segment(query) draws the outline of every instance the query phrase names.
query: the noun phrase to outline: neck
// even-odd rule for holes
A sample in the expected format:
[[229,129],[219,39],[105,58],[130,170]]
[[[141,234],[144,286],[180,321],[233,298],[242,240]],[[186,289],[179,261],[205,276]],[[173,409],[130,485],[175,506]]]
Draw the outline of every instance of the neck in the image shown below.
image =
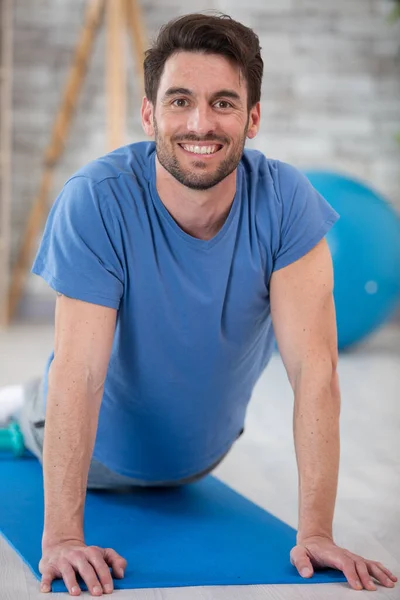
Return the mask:
[[183,231],[196,238],[207,240],[215,236],[223,225],[228,215],[233,202],[236,190],[236,169],[220,183],[207,190],[194,190],[185,186],[176,180],[159,162],[156,157],[156,188],[162,202],[168,211]]

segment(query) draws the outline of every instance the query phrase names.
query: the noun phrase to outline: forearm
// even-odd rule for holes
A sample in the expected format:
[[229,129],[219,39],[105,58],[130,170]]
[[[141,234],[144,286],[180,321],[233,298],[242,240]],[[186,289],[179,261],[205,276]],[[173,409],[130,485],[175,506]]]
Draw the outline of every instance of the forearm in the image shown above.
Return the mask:
[[83,539],[83,521],[88,471],[95,441],[98,419],[98,409],[100,405],[102,389],[93,390],[89,377],[77,368],[68,371],[63,367],[53,363],[49,376],[49,389],[47,402],[43,460],[45,508],[44,530],[42,542],[44,546],[60,540],[73,538]]
[[337,490],[340,450],[339,426],[340,406],[340,394],[337,373],[333,370],[330,375],[314,364],[304,368],[296,383],[295,390],[294,435],[299,478],[299,515],[298,540],[311,535],[324,535],[332,537],[332,526]]

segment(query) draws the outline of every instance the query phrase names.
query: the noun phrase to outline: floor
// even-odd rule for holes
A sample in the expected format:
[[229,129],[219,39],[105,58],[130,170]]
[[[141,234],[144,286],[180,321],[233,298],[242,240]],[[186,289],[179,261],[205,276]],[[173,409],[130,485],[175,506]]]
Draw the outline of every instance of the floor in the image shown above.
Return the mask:
[[[336,542],[368,558],[381,561],[399,577],[400,569],[400,330],[390,326],[384,329],[355,351],[341,355],[339,365],[342,393],[341,431],[342,435],[341,467],[335,519]],[[297,526],[297,475],[292,434],[292,394],[280,359],[276,355],[257,385],[249,409],[245,434],[214,474],[230,486],[293,526]],[[111,596],[123,600],[187,600],[292,600],[337,600],[368,596],[371,592],[355,592],[345,584],[185,588],[150,590],[121,590]],[[0,333],[0,385],[18,383],[40,374],[52,344],[52,326],[20,324]],[[0,537],[0,600],[30,600],[43,599],[37,581],[10,547]],[[378,587],[372,598],[400,599],[400,583],[393,589]],[[55,594],[50,597],[68,597],[68,594]]]

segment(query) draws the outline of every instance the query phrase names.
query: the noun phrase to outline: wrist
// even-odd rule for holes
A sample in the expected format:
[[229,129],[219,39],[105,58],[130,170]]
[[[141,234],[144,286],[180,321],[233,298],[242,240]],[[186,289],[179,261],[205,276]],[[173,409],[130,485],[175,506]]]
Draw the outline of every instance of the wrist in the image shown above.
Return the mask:
[[60,530],[48,529],[43,531],[42,540],[42,549],[45,549],[49,547],[69,541],[84,542],[84,532],[80,529],[76,529],[75,531],[70,528],[68,529]]
[[301,544],[304,540],[316,537],[319,538],[329,539],[329,540],[333,541],[333,534],[332,530],[326,529],[322,529],[299,529],[296,536],[296,543]]

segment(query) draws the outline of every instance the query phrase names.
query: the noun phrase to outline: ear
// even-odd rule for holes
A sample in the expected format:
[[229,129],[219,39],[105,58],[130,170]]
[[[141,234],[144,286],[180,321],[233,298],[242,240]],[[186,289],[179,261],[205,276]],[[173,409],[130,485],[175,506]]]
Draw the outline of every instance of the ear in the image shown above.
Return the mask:
[[152,103],[148,100],[146,96],[144,96],[142,101],[141,114],[142,122],[142,126],[147,136],[154,137],[153,108]]
[[249,123],[247,133],[247,137],[252,140],[257,134],[259,130],[260,124],[260,101],[251,108],[249,118]]

